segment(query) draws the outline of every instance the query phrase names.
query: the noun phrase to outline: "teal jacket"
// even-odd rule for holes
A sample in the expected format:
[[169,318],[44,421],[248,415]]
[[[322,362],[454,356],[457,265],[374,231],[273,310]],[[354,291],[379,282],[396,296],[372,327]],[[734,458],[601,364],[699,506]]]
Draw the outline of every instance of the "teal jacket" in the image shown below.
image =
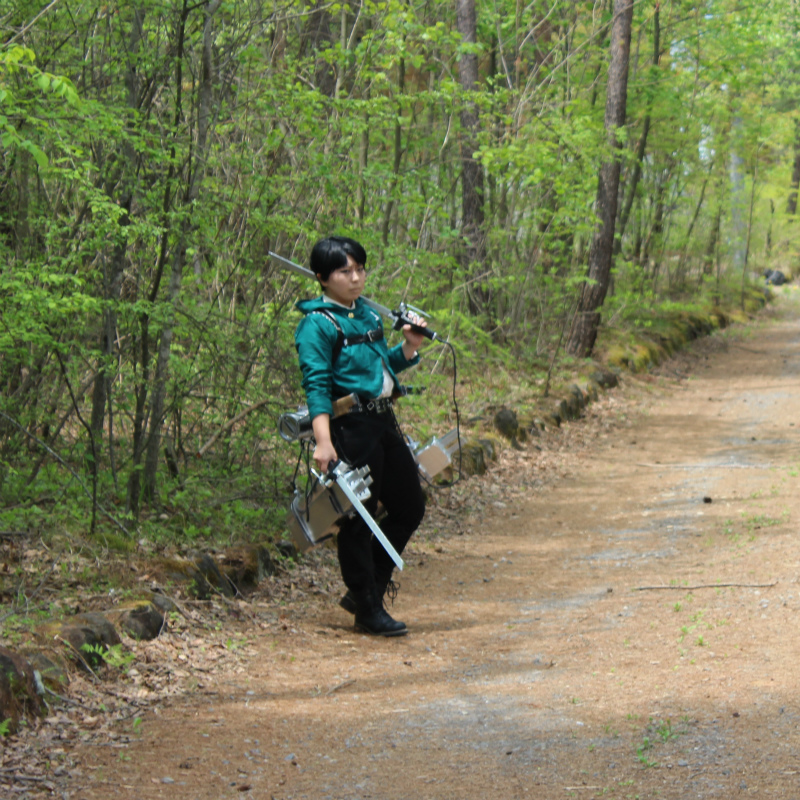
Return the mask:
[[386,366],[398,389],[397,373],[419,361],[419,356],[406,360],[401,343],[389,349],[385,337],[375,342],[365,342],[342,348],[334,362],[333,356],[339,333],[331,320],[318,311],[323,309],[334,316],[345,337],[362,335],[372,330],[383,329],[382,318],[359,298],[352,311],[321,298],[297,302],[296,307],[305,315],[295,331],[295,345],[298,353],[303,385],[311,419],[323,413],[332,414],[332,400],[354,393],[370,398],[379,397],[383,387],[383,375],[382,364]]

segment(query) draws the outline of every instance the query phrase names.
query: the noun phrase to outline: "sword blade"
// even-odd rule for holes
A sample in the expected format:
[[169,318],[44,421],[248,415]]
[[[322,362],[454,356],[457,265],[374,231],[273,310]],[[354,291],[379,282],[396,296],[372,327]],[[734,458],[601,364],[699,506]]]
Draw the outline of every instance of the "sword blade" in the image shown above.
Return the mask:
[[361,299],[366,305],[385,317],[394,320],[394,314],[390,309],[377,302],[362,296]]
[[305,277],[316,279],[315,275],[311,270],[304,267],[271,251],[268,251],[269,256],[278,261],[284,266],[297,273]]
[[361,517],[368,526],[397,566],[399,570],[403,571],[404,563],[402,559],[358,497],[352,489],[345,478],[335,472],[330,475],[348,498]]

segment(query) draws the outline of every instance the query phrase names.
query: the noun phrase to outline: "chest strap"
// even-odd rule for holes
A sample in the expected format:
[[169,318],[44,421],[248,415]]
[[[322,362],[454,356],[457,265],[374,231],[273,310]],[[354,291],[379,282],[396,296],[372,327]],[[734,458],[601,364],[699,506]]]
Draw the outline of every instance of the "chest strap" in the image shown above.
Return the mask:
[[329,320],[335,327],[337,331],[337,341],[334,346],[332,354],[332,362],[336,361],[342,349],[349,346],[366,343],[373,343],[384,339],[384,332],[382,327],[371,330],[364,333],[351,336],[345,336],[343,331],[336,319],[334,315],[324,310],[317,310],[309,313],[323,316]]

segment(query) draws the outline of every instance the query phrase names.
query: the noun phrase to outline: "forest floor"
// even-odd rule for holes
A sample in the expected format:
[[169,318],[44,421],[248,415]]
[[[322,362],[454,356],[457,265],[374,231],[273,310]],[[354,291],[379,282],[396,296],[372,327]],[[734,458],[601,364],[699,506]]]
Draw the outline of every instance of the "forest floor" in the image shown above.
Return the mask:
[[0,774],[12,796],[148,800],[216,800],[244,796],[280,800],[460,800],[476,798],[800,798],[800,703],[794,614],[800,613],[800,536],[800,299],[790,286],[753,324],[703,339],[647,376],[630,376],[588,409],[585,418],[502,454],[489,473],[438,495],[408,551],[393,614],[409,625],[409,636],[385,640],[353,633],[352,618],[336,605],[341,588],[331,550],[320,549],[242,602],[186,605],[165,634],[153,643],[127,643],[137,658],[110,676],[73,679],[68,703],[37,728],[8,741]]

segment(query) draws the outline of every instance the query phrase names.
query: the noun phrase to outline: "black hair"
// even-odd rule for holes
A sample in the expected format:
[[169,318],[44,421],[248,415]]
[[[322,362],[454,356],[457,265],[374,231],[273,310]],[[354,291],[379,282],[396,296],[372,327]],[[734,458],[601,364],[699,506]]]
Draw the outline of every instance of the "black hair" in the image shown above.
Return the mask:
[[352,257],[356,263],[362,266],[366,265],[367,255],[363,245],[348,237],[332,236],[319,241],[314,245],[310,257],[310,269],[323,280],[327,280],[333,271],[347,265],[347,259],[348,255]]

